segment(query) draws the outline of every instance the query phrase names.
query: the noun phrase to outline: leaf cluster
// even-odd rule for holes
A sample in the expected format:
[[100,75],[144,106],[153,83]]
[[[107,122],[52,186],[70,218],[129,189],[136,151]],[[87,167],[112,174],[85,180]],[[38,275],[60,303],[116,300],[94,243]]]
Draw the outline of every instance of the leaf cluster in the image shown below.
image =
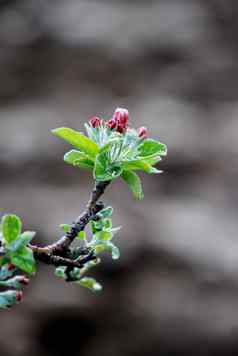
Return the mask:
[[162,172],[153,166],[161,160],[161,157],[167,155],[167,150],[166,145],[158,141],[149,138],[141,139],[135,129],[128,129],[125,133],[121,134],[110,129],[103,124],[98,127],[92,127],[88,124],[85,124],[88,136],[82,133],[66,127],[57,128],[52,132],[57,136],[63,139],[75,147],[76,149],[71,150],[64,155],[65,162],[79,168],[92,170],[95,181],[111,181],[121,177],[130,188],[134,196],[138,199],[142,199],[143,195],[142,186],[137,171],[141,171],[154,175]]

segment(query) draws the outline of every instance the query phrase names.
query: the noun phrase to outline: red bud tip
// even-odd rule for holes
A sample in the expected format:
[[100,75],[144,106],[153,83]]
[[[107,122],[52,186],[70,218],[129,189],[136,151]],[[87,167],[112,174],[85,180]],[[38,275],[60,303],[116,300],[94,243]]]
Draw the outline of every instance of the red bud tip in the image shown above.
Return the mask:
[[148,137],[148,131],[146,127],[141,127],[136,131],[138,132],[138,136],[142,139],[144,139]]
[[29,283],[29,278],[23,276],[21,280],[20,281],[21,284],[24,285],[28,285]]
[[117,123],[115,119],[110,119],[110,120],[106,122],[107,127],[110,129],[115,129],[117,125]]
[[95,116],[96,117],[92,117],[89,121],[89,124],[94,128],[95,128],[99,127],[102,122],[103,121],[99,118]]
[[15,269],[16,268],[14,264],[10,263],[7,268],[8,268],[8,271],[11,271]]
[[129,117],[129,113],[127,109],[121,108],[117,108],[115,111],[112,119],[116,121],[117,125],[119,128],[119,130],[117,131],[121,132],[121,130],[125,130],[128,123]]
[[120,133],[124,133],[126,131],[126,127],[124,125],[120,124],[117,126],[117,131]]
[[23,292],[21,291],[16,291],[16,301],[19,302],[22,300],[23,296]]

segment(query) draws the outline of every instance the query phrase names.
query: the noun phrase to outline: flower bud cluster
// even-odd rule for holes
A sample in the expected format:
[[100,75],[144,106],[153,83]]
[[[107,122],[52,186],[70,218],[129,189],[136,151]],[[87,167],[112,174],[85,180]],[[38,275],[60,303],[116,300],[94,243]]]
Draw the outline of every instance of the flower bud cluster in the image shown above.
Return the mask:
[[[96,116],[91,118],[89,121],[90,126],[94,128],[99,128],[100,126],[104,126],[104,125],[110,129],[120,133],[120,134],[124,134],[127,130],[128,129],[129,113],[127,109],[121,108],[117,108],[114,113],[112,117],[112,118],[107,121],[105,121]],[[137,130],[138,136],[139,138],[144,139],[148,137],[148,132],[146,127],[141,127]]]

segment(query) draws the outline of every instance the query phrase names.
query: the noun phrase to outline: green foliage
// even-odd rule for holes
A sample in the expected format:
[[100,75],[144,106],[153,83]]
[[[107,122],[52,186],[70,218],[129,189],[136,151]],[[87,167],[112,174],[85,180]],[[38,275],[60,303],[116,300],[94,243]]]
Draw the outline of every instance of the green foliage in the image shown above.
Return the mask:
[[79,151],[83,152],[91,158],[94,159],[99,151],[99,147],[98,146],[94,141],[90,139],[80,132],[74,130],[69,128],[63,127],[52,130],[53,134],[63,139],[78,149],[79,149]]
[[32,274],[36,272],[36,265],[32,250],[29,248],[25,246],[15,251],[17,252],[10,252],[10,259],[13,264],[17,267],[23,271],[27,273]]
[[[128,127],[129,114],[126,109],[118,108],[108,122],[94,116],[85,126],[87,135],[67,127],[53,129],[52,133],[75,147],[64,154],[64,161],[73,166],[91,171],[96,183],[113,181],[120,176],[128,186],[136,199],[143,199],[142,183],[136,172],[140,171],[150,174],[157,174],[162,173],[155,166],[167,152],[166,145],[148,137],[148,129],[143,126],[137,130]],[[74,282],[94,292],[102,291],[102,286],[94,278],[85,276],[91,269],[100,263],[100,253],[109,252],[113,260],[119,259],[120,251],[113,241],[115,235],[121,227],[113,227],[112,220],[113,209],[109,206],[95,214],[95,206],[99,195],[103,193],[107,184],[96,184],[96,186],[96,196],[93,191],[92,199],[87,206],[87,210],[82,219],[71,225],[62,223],[60,227],[68,238],[72,236],[72,240],[76,237],[74,245],[67,246],[60,257],[54,252],[54,248],[46,248],[46,257],[51,258],[51,251],[56,259],[51,263],[57,265],[62,260],[68,267],[60,266],[55,269],[55,275],[67,281]],[[29,280],[24,276],[15,274],[19,271],[32,275],[36,272],[36,264],[30,243],[36,232],[28,231],[22,232],[22,222],[18,216],[10,214],[3,216],[0,222],[0,286],[7,290],[0,292],[0,308],[6,308],[20,301],[22,297],[22,286],[27,284]],[[87,236],[83,229],[90,221],[90,230]],[[101,191],[97,191],[100,187],[104,187]],[[63,238],[63,242],[68,241]]]
[[127,184],[131,190],[136,199],[143,199],[143,192],[142,188],[141,181],[137,174],[132,171],[126,171],[126,170],[122,173],[122,177],[123,179]]
[[14,241],[18,238],[21,232],[21,229],[22,225],[20,219],[15,215],[6,215],[4,216],[3,216],[1,224],[2,226],[2,232],[3,238],[7,244],[9,244]]
[[132,128],[128,128],[122,133],[109,129],[107,125],[102,121],[97,127],[93,127],[89,124],[85,124],[88,137],[81,133],[69,128],[60,128],[53,130],[54,134],[63,139],[74,146],[77,150],[73,149],[65,154],[64,159],[67,163],[80,168],[91,170],[96,181],[112,181],[121,176],[137,199],[142,199],[143,195],[140,180],[138,176],[132,171],[142,171],[151,174],[160,174],[162,171],[152,167],[161,160],[161,157],[167,155],[167,149],[165,144],[150,138],[142,138],[138,136],[138,132]]
[[35,235],[35,232],[30,231],[26,231],[21,233],[22,224],[20,218],[15,215],[6,215],[2,217],[1,226],[1,237],[3,245],[5,249],[6,253],[0,260],[2,265],[6,264],[10,262],[24,272],[31,274],[35,273],[36,269],[36,263],[31,249],[27,246]]
[[83,277],[82,279],[77,282],[81,285],[81,286],[89,289],[94,292],[100,292],[102,289],[102,285],[97,282],[94,278],[88,277]]

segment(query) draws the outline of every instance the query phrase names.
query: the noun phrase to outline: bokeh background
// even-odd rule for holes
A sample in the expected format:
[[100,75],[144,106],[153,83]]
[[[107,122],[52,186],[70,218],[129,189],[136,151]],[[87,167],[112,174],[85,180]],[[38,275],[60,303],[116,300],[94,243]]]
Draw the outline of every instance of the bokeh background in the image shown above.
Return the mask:
[[1,356],[90,356],[94,355],[111,356],[187,356],[238,355],[238,195],[237,190],[238,168],[238,4],[235,0],[38,0],[0,0],[0,213],[13,212],[23,217],[25,228],[36,230],[38,243],[53,242],[60,234],[59,223],[69,223],[77,216],[87,200],[93,181],[87,173],[63,164],[62,155],[68,147],[51,135],[50,129],[63,125],[81,130],[83,122],[95,114],[109,118],[116,107],[128,107],[133,126],[148,126],[151,136],[168,144],[169,154],[161,166],[165,173],[160,176],[143,176],[145,199],[140,202],[135,202],[126,187],[119,181],[109,188],[103,199],[115,207],[115,224],[122,224],[123,228],[117,238],[122,254],[118,263],[105,256],[103,265],[93,273],[104,286],[104,292],[98,296],[54,277],[53,268],[42,266],[26,291],[24,302],[13,310],[1,312],[0,352]]

